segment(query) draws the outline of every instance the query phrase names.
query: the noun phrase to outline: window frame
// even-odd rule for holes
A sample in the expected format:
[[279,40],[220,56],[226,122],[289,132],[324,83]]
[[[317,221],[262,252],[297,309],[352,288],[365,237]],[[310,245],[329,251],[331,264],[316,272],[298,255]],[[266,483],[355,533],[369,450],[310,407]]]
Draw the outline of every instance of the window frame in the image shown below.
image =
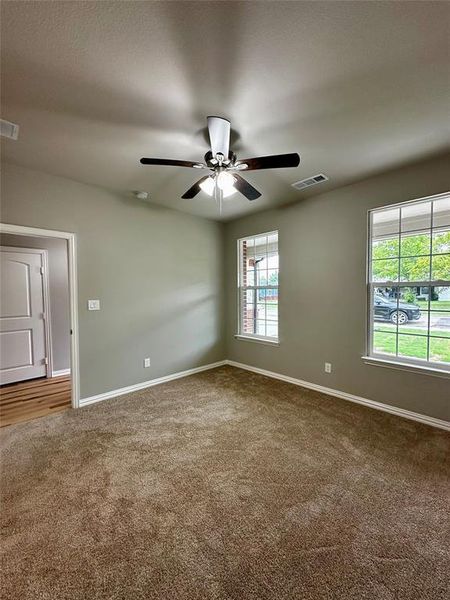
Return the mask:
[[[244,236],[237,239],[237,332],[234,337],[240,340],[257,342],[273,346],[279,346],[280,341],[279,320],[279,303],[277,309],[277,337],[268,336],[264,336],[257,334],[251,334],[242,331],[241,304],[241,292],[243,289],[248,290],[254,290],[256,294],[259,289],[269,290],[274,289],[278,291],[278,302],[279,300],[280,278],[280,264],[279,241],[279,230],[274,230],[270,231]],[[261,286],[255,285],[242,287],[241,282],[242,275],[241,268],[241,242],[247,240],[253,239],[265,236],[277,234],[278,268],[278,286],[271,285]]]
[[[432,274],[430,269],[430,279],[423,281],[378,281],[372,281],[372,245],[373,240],[372,229],[372,215],[377,212],[405,207],[423,202],[432,202],[450,197],[450,191],[438,194],[372,208],[367,211],[366,280],[366,353],[362,358],[366,363],[435,375],[446,378],[450,377],[450,365],[442,362],[425,360],[411,357],[385,354],[373,351],[374,317],[373,295],[374,288],[381,287],[401,288],[422,287],[433,287],[450,286],[450,279],[431,280]],[[431,220],[429,229],[432,245],[433,233],[433,211],[431,211]],[[399,223],[399,253],[398,260],[400,260],[401,223]],[[426,337],[428,349],[431,337],[428,328]],[[432,249],[430,249],[430,265],[433,256]],[[414,233],[413,229],[407,233]],[[431,309],[428,307],[428,315]],[[423,231],[422,228],[416,231]]]

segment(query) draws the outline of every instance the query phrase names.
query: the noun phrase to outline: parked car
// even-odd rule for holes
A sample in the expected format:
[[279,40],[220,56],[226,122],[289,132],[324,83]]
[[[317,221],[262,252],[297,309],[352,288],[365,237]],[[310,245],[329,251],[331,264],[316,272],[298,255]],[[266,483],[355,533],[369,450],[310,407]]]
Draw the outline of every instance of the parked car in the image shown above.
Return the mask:
[[403,325],[412,320],[416,320],[420,319],[421,315],[420,307],[412,303],[399,302],[397,306],[397,299],[389,299],[380,294],[374,294],[374,320],[381,321],[389,321],[395,324]]

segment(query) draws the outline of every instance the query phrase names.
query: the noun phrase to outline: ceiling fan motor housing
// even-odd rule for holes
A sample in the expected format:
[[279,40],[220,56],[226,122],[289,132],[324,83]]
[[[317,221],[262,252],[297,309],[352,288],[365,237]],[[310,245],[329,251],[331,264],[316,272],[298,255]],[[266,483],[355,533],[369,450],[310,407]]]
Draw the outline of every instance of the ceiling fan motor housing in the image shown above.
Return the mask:
[[233,166],[236,159],[236,156],[234,152],[230,150],[228,154],[228,158],[223,160],[223,156],[221,153],[217,153],[215,157],[210,149],[204,157],[205,162],[209,167],[214,168],[221,163],[227,166]]

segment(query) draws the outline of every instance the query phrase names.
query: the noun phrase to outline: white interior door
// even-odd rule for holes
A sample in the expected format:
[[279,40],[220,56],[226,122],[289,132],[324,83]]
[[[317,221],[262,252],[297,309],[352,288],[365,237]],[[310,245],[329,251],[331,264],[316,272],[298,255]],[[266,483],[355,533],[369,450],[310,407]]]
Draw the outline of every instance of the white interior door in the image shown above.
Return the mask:
[[46,347],[46,339],[43,280],[43,258],[42,251],[29,249],[9,248],[1,247],[0,324],[0,384],[4,384],[39,377],[46,376],[47,372]]

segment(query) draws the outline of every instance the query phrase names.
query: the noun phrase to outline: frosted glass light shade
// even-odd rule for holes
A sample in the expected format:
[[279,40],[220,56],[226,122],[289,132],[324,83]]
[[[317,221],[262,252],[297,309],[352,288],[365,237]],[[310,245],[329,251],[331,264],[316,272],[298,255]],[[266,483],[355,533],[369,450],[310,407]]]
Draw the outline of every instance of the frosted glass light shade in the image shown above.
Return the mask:
[[[236,192],[234,185],[235,179],[230,173],[222,172],[217,177],[217,185],[221,190],[224,198],[228,197]],[[215,188],[215,180],[213,177],[209,177],[200,184],[201,189],[208,195],[213,196]]]

